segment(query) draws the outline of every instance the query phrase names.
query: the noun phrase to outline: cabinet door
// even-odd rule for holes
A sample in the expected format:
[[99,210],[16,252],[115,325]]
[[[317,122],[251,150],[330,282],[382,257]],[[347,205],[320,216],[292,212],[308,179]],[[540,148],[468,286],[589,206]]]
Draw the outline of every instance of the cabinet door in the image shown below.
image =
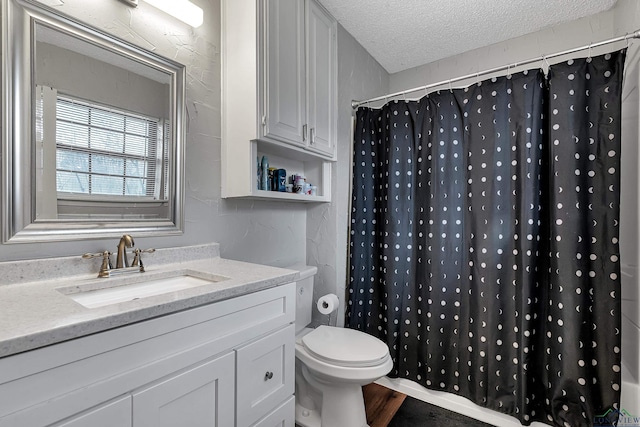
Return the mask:
[[133,427],[173,427],[178,426],[201,427],[225,427],[234,425],[234,354],[230,353],[169,378],[162,382],[139,392],[133,395]]
[[295,398],[292,396],[285,402],[270,413],[264,418],[251,427],[294,427],[295,421]]
[[335,107],[337,102],[337,43],[336,39],[337,27],[336,21],[320,6],[314,0],[308,0],[306,10],[307,77],[308,114],[309,138],[309,149],[334,157],[335,153],[337,119]]
[[295,357],[295,335],[294,324],[289,326],[238,349],[236,357],[237,383],[237,427],[248,427],[294,393]]
[[303,132],[306,121],[306,98],[304,82],[305,73],[304,50],[304,2],[299,0],[282,0],[272,1],[264,0],[263,7],[265,15],[265,26],[266,50],[264,54],[265,62],[266,84],[264,98],[266,102],[265,120],[263,120],[263,136],[271,138],[295,145],[304,145],[306,137]]
[[132,407],[131,396],[127,396],[99,407],[88,410],[88,411],[59,423],[54,424],[55,427],[132,427],[132,421],[131,417]]

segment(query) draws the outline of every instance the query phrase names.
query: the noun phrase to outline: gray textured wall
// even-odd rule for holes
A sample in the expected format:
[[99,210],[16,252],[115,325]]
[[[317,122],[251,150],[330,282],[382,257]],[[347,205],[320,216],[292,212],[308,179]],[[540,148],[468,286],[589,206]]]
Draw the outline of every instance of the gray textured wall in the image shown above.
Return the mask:
[[[337,318],[339,325],[343,324],[344,301],[346,284],[347,236],[350,217],[351,160],[352,137],[351,130],[352,112],[351,101],[373,97],[387,93],[389,88],[389,75],[348,32],[339,25],[338,32],[338,122],[337,160],[332,169],[332,202],[328,204],[319,204],[309,210],[307,221],[307,264],[318,266],[314,292],[316,298],[330,292],[339,295],[341,304]],[[320,314],[316,312],[316,320],[327,320],[319,318]]]
[[55,88],[62,94],[75,96],[81,99],[94,101],[100,104],[113,107],[118,107],[124,110],[158,118],[168,118],[170,109],[169,97],[170,93],[169,76],[166,77],[167,84],[163,84],[157,81],[102,61],[48,43],[38,42],[36,49],[36,65],[35,80],[37,84]]
[[[618,5],[608,11],[570,22],[562,24],[482,48],[472,50],[464,53],[390,75],[390,86],[391,92],[401,91],[427,84],[444,81],[455,77],[473,74],[480,71],[506,65],[511,65],[517,62],[557,52],[609,38],[614,36],[614,19],[616,15],[616,11],[625,0],[620,0]],[[541,60],[539,63],[511,69],[516,71],[524,69],[536,68],[543,65]],[[463,87],[477,81],[475,77],[468,81],[453,85]],[[413,96],[420,97],[425,94],[418,92]],[[504,75],[505,71],[500,71],[498,75]],[[446,83],[443,87],[449,87]],[[594,48],[593,54],[597,53]],[[488,78],[484,76],[479,79]]]

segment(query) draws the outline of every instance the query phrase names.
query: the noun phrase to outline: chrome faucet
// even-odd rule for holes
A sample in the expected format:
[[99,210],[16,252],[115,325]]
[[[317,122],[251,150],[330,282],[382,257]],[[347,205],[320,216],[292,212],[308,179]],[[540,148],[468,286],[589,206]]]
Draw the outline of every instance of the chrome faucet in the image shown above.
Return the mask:
[[128,261],[127,259],[126,248],[132,248],[134,244],[134,241],[131,235],[124,234],[121,238],[117,246],[116,265],[116,269],[129,267]]

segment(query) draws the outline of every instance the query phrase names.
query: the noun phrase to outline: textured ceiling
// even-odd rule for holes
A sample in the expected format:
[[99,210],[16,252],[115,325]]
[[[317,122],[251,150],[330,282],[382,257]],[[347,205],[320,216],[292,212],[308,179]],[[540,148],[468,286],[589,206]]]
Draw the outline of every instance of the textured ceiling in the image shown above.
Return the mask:
[[610,9],[618,0],[323,0],[319,0],[341,24],[389,73],[393,73],[533,32],[561,23],[584,17]]

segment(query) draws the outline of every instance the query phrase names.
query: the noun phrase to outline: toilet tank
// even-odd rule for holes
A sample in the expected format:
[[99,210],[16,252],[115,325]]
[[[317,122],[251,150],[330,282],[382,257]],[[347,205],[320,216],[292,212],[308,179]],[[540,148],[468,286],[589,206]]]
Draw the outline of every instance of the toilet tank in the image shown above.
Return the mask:
[[286,268],[299,271],[300,276],[296,283],[296,311],[295,324],[296,334],[306,327],[311,323],[313,310],[314,310],[313,297],[313,293],[314,277],[317,272],[317,267],[313,266],[299,265],[295,265]]

